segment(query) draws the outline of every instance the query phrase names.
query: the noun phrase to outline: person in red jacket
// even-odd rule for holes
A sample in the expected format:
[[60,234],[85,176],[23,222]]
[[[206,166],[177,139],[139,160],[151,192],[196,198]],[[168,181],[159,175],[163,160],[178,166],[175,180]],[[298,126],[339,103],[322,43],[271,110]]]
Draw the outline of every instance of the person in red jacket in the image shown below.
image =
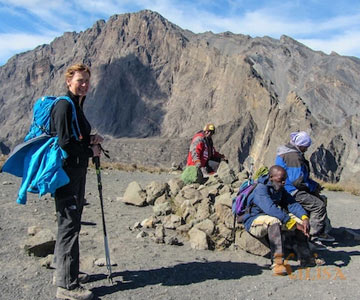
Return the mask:
[[216,172],[219,164],[221,160],[225,160],[225,156],[216,151],[213,145],[212,137],[215,133],[215,126],[212,124],[207,124],[204,129],[196,133],[192,139],[188,155],[187,162],[187,166],[195,166],[199,168],[202,172],[205,177],[212,173]]

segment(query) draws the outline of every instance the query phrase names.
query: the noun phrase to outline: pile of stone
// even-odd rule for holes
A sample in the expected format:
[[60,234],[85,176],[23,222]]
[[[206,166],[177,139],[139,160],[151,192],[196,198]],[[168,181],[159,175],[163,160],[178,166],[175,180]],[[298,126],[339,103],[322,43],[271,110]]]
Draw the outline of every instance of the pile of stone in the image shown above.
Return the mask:
[[137,233],[137,238],[150,238],[155,242],[176,245],[182,245],[185,240],[189,242],[191,248],[202,250],[222,250],[230,247],[234,249],[240,248],[256,255],[266,255],[270,252],[268,247],[247,233],[241,224],[236,224],[234,232],[234,217],[232,213],[232,200],[236,195],[241,184],[247,177],[246,171],[236,174],[226,162],[222,162],[216,174],[210,176],[206,182],[202,184],[196,183],[185,185],[180,177],[171,179],[166,183],[152,182],[143,189],[137,181],[129,184],[122,199],[124,203],[137,206],[153,205],[153,214],[144,220],[136,222],[130,229]]

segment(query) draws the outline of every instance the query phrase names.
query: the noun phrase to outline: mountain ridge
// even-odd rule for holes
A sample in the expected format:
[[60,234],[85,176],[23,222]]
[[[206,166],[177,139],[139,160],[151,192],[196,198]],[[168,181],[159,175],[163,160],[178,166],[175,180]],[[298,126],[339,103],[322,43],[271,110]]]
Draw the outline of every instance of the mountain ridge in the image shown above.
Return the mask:
[[[108,21],[100,20],[83,32],[67,32],[47,45],[41,45],[31,51],[16,55],[0,68],[0,123],[3,129],[0,135],[0,150],[5,154],[23,139],[31,120],[31,109],[36,98],[50,94],[61,95],[65,90],[63,75],[68,66],[79,61],[92,66],[92,88],[85,102],[85,112],[98,132],[107,136],[106,141],[117,160],[133,163],[167,165],[185,160],[190,140],[193,134],[209,122],[215,123],[217,130],[214,140],[218,150],[224,153],[234,167],[241,167],[249,155],[253,156],[257,165],[274,163],[276,147],[287,142],[291,131],[307,130],[315,141],[308,154],[315,176],[323,180],[359,183],[360,166],[358,158],[360,139],[357,133],[360,128],[359,110],[360,78],[360,59],[315,51],[284,35],[278,40],[268,37],[254,37],[227,32],[216,34],[209,32],[196,34],[182,29],[155,12],[145,10],[137,13],[114,15]],[[130,138],[136,138],[137,156],[132,152]],[[156,151],[156,139],[162,146],[160,151]]]

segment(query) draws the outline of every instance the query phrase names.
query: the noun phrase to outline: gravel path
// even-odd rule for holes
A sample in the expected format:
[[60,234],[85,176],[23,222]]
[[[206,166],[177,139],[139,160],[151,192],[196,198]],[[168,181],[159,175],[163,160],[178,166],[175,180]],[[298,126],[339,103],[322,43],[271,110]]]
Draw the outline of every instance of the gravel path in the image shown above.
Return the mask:
[[[141,221],[152,214],[152,207],[137,208],[123,204],[118,198],[123,196],[126,187],[132,181],[138,181],[144,188],[150,181],[167,181],[173,175],[114,171],[102,171],[107,229],[112,261],[118,264],[113,267],[114,284],[110,285],[106,278],[106,267],[93,266],[93,261],[104,256],[103,237],[95,171],[89,171],[86,198],[90,204],[85,207],[80,241],[81,257],[81,270],[91,274],[91,281],[85,286],[94,292],[99,299],[277,299],[357,299],[360,269],[360,242],[345,234],[344,227],[356,230],[360,229],[359,209],[359,198],[345,193],[326,192],[328,199],[329,213],[337,240],[323,255],[327,262],[326,266],[299,271],[294,266],[292,276],[280,277],[273,276],[268,267],[269,259],[251,255],[240,250],[236,251],[229,250],[218,252],[192,250],[187,242],[182,246],[158,245],[148,238],[136,239],[137,232],[128,229],[137,221]],[[56,231],[54,204],[52,198],[38,199],[36,195],[29,195],[27,205],[22,206],[15,203],[16,193],[21,180],[7,174],[0,174],[0,243],[0,300],[34,299],[41,300],[54,299],[56,288],[51,285],[53,271],[40,266],[40,258],[27,256],[20,246],[27,238],[27,228],[36,225]]]

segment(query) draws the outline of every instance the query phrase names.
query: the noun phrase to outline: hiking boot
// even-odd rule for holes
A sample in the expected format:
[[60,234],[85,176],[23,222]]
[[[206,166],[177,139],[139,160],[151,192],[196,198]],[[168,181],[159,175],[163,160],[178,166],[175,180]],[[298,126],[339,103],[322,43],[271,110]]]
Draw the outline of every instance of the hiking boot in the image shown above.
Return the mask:
[[315,238],[312,238],[314,239],[310,239],[312,240],[308,242],[309,247],[311,251],[322,251],[327,250],[327,248],[319,239]]
[[272,267],[273,275],[278,276],[284,276],[288,274],[288,271],[286,265],[285,266],[282,262],[282,264],[273,264]]
[[314,259],[317,266],[321,266],[325,264],[326,263],[324,259],[322,258],[317,257],[315,258]]
[[314,260],[317,266],[321,266],[325,264],[326,263],[324,259],[319,257],[317,253],[315,253],[313,254]]
[[275,254],[273,259],[273,263],[271,267],[273,271],[273,275],[279,276],[283,276],[288,274],[287,266],[291,267],[288,265],[284,265],[283,260],[283,255],[281,254]]
[[322,233],[324,234],[318,235],[317,234],[316,238],[321,241],[328,242],[334,242],[335,240],[336,239],[327,233]]
[[93,295],[94,296],[92,292],[86,289],[79,285],[79,286],[71,290],[70,290],[60,287],[57,288],[56,298],[60,299],[75,300],[88,300],[93,299]]
[[[88,274],[84,273],[79,273],[78,278],[79,283],[84,284],[88,282],[90,280],[90,276]],[[52,284],[56,286],[56,278],[57,280],[56,272],[54,272],[53,277]]]
[[305,259],[301,259],[299,262],[300,267],[303,268],[312,267],[316,266],[315,258],[309,258]]
[[86,273],[79,273],[78,277],[79,283],[84,284],[88,282],[89,282],[90,278],[90,277],[91,276]]
[[300,259],[299,262],[301,268],[312,267],[317,266],[321,266],[325,264],[325,260],[324,259],[319,257],[316,255],[313,256],[315,257],[309,257],[305,259]]

